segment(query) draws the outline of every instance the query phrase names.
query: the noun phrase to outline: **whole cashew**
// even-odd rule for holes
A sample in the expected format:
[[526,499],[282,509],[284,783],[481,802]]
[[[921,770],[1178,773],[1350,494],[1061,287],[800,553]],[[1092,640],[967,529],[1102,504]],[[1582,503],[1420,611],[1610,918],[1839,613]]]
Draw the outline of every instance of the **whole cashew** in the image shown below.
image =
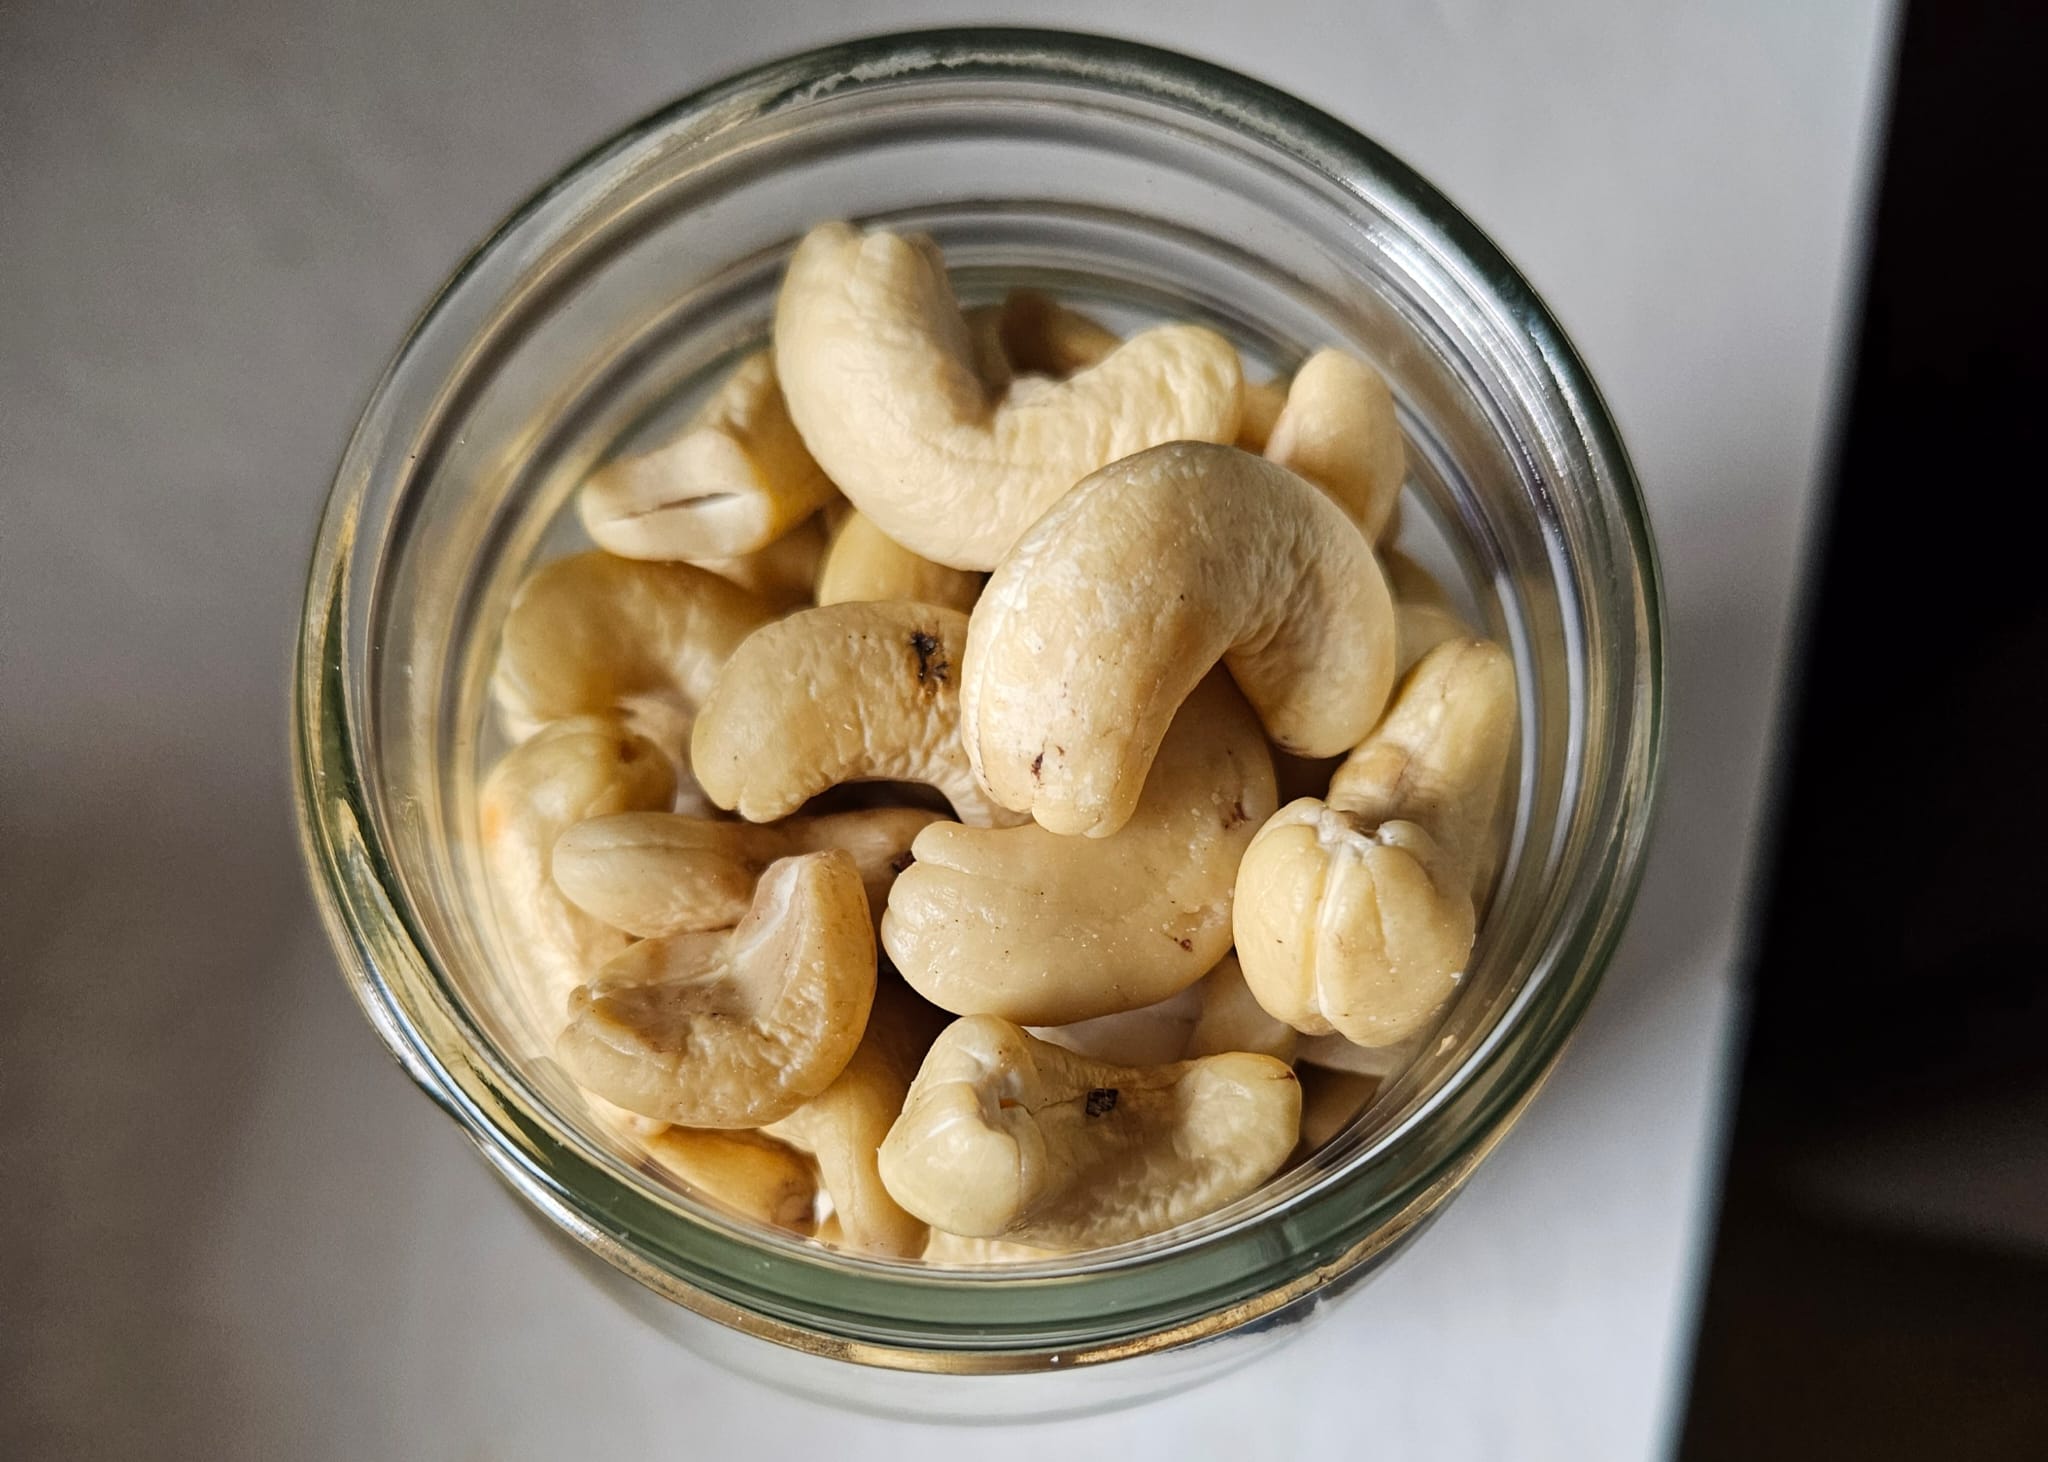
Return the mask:
[[637,562],[596,550],[554,560],[533,573],[517,590],[505,620],[492,689],[502,715],[515,735],[554,720],[651,702],[672,708],[679,723],[703,699],[727,656],[751,631],[771,618],[769,605],[708,571],[682,564]]
[[793,812],[811,797],[843,781],[877,780],[927,783],[942,792],[963,820],[984,826],[1018,819],[990,803],[975,780],[960,741],[957,672],[967,635],[966,615],[936,606],[892,602],[838,604],[801,611],[755,632],[735,651],[699,713],[692,735],[691,761],[699,782],[715,803],[757,823]]
[[1249,1051],[1292,1062],[1298,1039],[1292,1028],[1266,1014],[1248,990],[1235,955],[1227,955],[1214,969],[1190,987],[1153,1005],[1057,1026],[1027,1028],[1033,1036],[1088,1058],[1120,1065],[1149,1066],[1231,1051]]
[[662,812],[638,812],[591,819],[570,827],[554,845],[553,868],[556,884],[577,907],[617,928],[644,938],[732,927],[746,914],[762,871],[779,858],[840,847],[853,855],[875,918],[880,918],[896,874],[910,863],[913,838],[940,814],[917,808],[875,808],[761,824],[699,818]]
[[1123,1242],[1184,1223],[1248,1194],[1277,1170],[1297,1141],[1301,1090],[1286,1064],[1261,1055],[1234,1053],[1146,1069],[1096,1063],[1039,1040],[998,1017],[970,1016],[949,1025],[929,1051],[879,1155],[882,1178],[897,1202],[935,1227],[968,1237],[1003,1238],[1034,1246],[1075,1248]]
[[844,1071],[825,1090],[771,1128],[772,1134],[815,1156],[836,1220],[822,1236],[835,1246],[888,1257],[915,1258],[923,1252],[930,1234],[926,1223],[905,1211],[890,1195],[879,1175],[877,1150],[900,1113],[918,1066],[939,1028],[938,1016],[894,982],[880,983],[864,1037]]
[[1473,947],[1476,925],[1473,886],[1475,854],[1491,825],[1515,728],[1514,670],[1506,654],[1488,641],[1447,641],[1426,655],[1400,687],[1386,717],[1334,775],[1327,800],[1303,799],[1283,808],[1258,832],[1240,867],[1235,902],[1236,943],[1247,981],[1265,1009],[1307,1035],[1336,1032],[1360,1046],[1389,1046],[1418,1032],[1453,994]]
[[968,612],[980,594],[981,575],[939,565],[921,557],[887,537],[873,522],[857,511],[849,515],[833,536],[818,571],[815,598],[819,605],[897,600],[937,605]]
[[644,1141],[648,1162],[688,1188],[730,1208],[744,1218],[806,1236],[816,1231],[817,1166],[808,1156],[791,1145],[760,1132],[744,1130],[726,1131],[672,1126]]
[[1406,469],[1403,442],[1391,392],[1379,372],[1344,352],[1327,348],[1310,356],[1293,378],[1264,448],[1265,456],[1323,488],[1373,542],[1381,536],[1398,499]]
[[1353,745],[1371,727],[1392,685],[1395,643],[1392,601],[1368,543],[1324,494],[1284,468],[1232,448],[1179,442],[1127,457],[1083,481],[1045,515],[992,577],[971,619],[961,690],[967,756],[995,799],[1058,833],[1106,836],[1129,820],[1168,724],[1195,685],[1221,658],[1279,746],[1301,756],[1327,755]]
[[751,1128],[781,1119],[824,1090],[844,1070],[861,1038],[876,989],[876,952],[867,904],[853,858],[839,849],[779,860],[763,874],[747,916],[731,932],[682,934],[633,944],[570,996],[571,1022],[557,1043],[557,1059],[578,1083],[626,1110],[691,1128]]
[[1098,364],[1064,381],[1021,379],[996,400],[977,373],[972,341],[936,250],[925,242],[830,222],[812,229],[793,254],[777,304],[775,330],[777,368],[792,417],[815,458],[852,501],[893,539],[928,559],[960,569],[989,570],[1049,506],[1085,474],[1142,448],[1178,439],[1231,441],[1238,427],[1242,381],[1236,352],[1218,334],[1197,326],[1164,326],[1135,335]]
[[669,805],[675,789],[675,776],[665,757],[649,742],[626,731],[615,717],[585,716],[554,723],[506,753],[484,781],[479,799],[479,833],[484,865],[511,958],[522,976],[514,992],[532,1028],[550,1039],[564,1024],[569,992],[629,944],[627,936],[569,903],[554,882],[551,851],[563,830],[589,817]]
[[803,445],[783,400],[771,351],[763,350],[746,357],[708,400],[678,437],[649,452],[609,462],[592,476],[579,494],[579,515],[592,540],[609,552],[637,560],[702,560],[750,554],[776,540],[823,505],[837,491]]
[[700,560],[695,565],[757,595],[776,615],[813,603],[813,588],[828,545],[830,511],[814,514],[760,550],[735,557]]
[[1057,1025],[1152,1004],[1195,982],[1224,956],[1232,942],[1230,904],[1238,864],[1254,833],[1276,805],[1270,758],[1257,721],[1227,676],[1217,672],[1195,688],[1168,730],[1132,818],[1110,837],[1067,839],[1034,824],[991,830],[938,822],[918,833],[913,862],[896,881],[880,928],[884,948],[910,985],[940,1007],[962,1014],[992,1014],[1030,1025]]

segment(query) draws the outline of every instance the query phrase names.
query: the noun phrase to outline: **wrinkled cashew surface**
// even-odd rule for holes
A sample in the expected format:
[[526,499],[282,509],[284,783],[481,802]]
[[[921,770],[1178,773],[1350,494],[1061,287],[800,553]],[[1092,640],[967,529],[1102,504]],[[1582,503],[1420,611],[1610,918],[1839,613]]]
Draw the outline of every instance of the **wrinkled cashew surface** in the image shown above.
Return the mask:
[[881,1176],[899,1204],[937,1227],[960,1235],[1066,1248],[1118,1243],[1177,1226],[1246,1195],[1277,1170],[1297,1142],[1301,1088],[1286,1064],[1262,1055],[1232,1053],[1152,1068],[1113,1067],[1072,1054],[994,1016],[957,1020],[942,1033],[923,1062],[900,1117],[881,1148]]
[[763,873],[747,916],[730,932],[682,934],[634,943],[570,996],[571,1021],[557,1044],[557,1059],[581,1085],[630,1112],[688,1127],[749,1128],[778,1120],[819,1094],[844,1070],[861,1038],[876,989],[876,951],[867,902],[852,856],[837,849],[780,860]]
[[1491,824],[1515,730],[1512,662],[1491,642],[1459,639],[1439,646],[1424,657],[1401,685],[1385,719],[1333,775],[1327,800],[1303,799],[1283,808],[1260,830],[1240,866],[1235,905],[1236,943],[1247,980],[1264,1009],[1307,1035],[1337,1033],[1362,1046],[1392,1045],[1417,1033],[1440,1009],[1461,980],[1477,933],[1473,886],[1475,859]]
[[1162,744],[1133,817],[1114,834],[1098,839],[1064,838],[1033,823],[1000,830],[937,822],[918,834],[912,863],[895,882],[881,929],[883,945],[908,982],[930,1001],[955,1013],[1000,1015],[1023,1024],[1061,1024],[1152,1004],[1193,983],[1220,961],[1232,942],[1230,907],[1238,863],[1256,830],[1276,806],[1271,763],[1259,724],[1228,677],[1216,672],[1190,694]]
[[849,514],[834,534],[817,572],[815,597],[817,604],[901,600],[969,611],[980,594],[981,575],[939,565],[921,557],[889,538],[869,519],[857,511]]
[[989,800],[973,776],[960,735],[959,666],[966,642],[967,616],[936,606],[892,602],[835,604],[799,612],[758,631],[737,648],[699,712],[691,742],[691,761],[698,781],[715,803],[757,823],[784,817],[810,798],[842,782],[872,780],[926,783],[944,795],[964,822],[988,825],[1018,820]]
[[514,986],[531,1027],[551,1038],[565,1021],[568,993],[629,944],[625,935],[575,906],[560,892],[553,878],[553,848],[563,831],[585,820],[623,811],[667,807],[675,791],[675,776],[666,759],[651,743],[630,733],[615,717],[587,716],[556,722],[507,753],[486,779],[480,792],[479,831],[485,867],[510,954],[521,976]]
[[1370,728],[1391,689],[1396,645],[1392,601],[1368,543],[1324,494],[1284,468],[1232,448],[1178,442],[1129,457],[1087,478],[1041,519],[989,581],[971,619],[962,684],[963,724],[969,758],[996,800],[1057,833],[1105,836],[1130,819],[1163,736],[1181,702],[1220,658],[1279,745],[1301,756],[1328,755],[1351,746]]
[[1175,440],[1231,441],[1238,427],[1242,381],[1236,350],[1212,331],[1196,326],[1163,326],[1132,337],[1095,365],[1064,380],[1021,378],[994,396],[978,372],[970,334],[937,252],[928,242],[832,223],[813,228],[792,255],[775,311],[776,366],[791,415],[813,456],[850,499],[891,538],[932,561],[971,571],[991,569],[1040,515],[1084,475],[1144,447]]
[[1398,499],[1406,469],[1404,447],[1392,394],[1378,371],[1342,351],[1327,348],[1312,355],[1295,375],[1263,448],[1266,458],[1292,470],[1328,493],[1371,541],[1381,537]]
[[653,450],[607,463],[583,486],[578,503],[581,519],[592,540],[611,553],[634,559],[703,560],[750,554],[778,539],[835,495],[836,489],[806,450],[783,401],[771,352],[763,350],[744,359],[710,397],[680,435]]

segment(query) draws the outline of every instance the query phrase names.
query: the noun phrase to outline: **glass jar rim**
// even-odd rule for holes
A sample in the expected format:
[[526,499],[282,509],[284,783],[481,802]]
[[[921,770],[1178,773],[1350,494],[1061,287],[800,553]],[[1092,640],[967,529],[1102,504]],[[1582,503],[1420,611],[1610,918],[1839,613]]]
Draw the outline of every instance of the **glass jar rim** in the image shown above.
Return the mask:
[[[602,1258],[661,1294],[737,1329],[813,1353],[912,1370],[995,1373],[1103,1361],[1203,1339],[1276,1312],[1359,1268],[1435,1209],[1510,1126],[1556,1060],[1612,953],[1638,880],[1661,741],[1662,670],[1657,563],[1639,491],[1604,403],[1560,327],[1499,249],[1432,186],[1374,142],[1301,100],[1215,65],[1128,41],[1042,29],[966,28],[883,34],[774,60],[710,85],[629,126],[563,169],[469,254],[416,322],[371,397],[338,472],[316,540],[298,649],[293,734],[301,838],[323,915],[360,1004],[410,1075],[466,1129],[501,1175],[536,1208]],[[651,144],[706,146],[736,126],[861,91],[933,79],[1041,82],[1145,100],[1221,124],[1388,210],[1429,257],[1509,319],[1575,438],[1625,561],[1611,584],[1631,634],[1607,733],[1617,744],[1595,796],[1617,835],[1589,851],[1581,897],[1512,1007],[1405,1126],[1436,1121],[1453,1134],[1427,1161],[1405,1160],[1399,1134],[1275,1210],[1103,1265],[1047,1265],[1019,1271],[913,1270],[820,1250],[796,1251],[680,1210],[595,1161],[547,1107],[488,1059],[405,908],[362,771],[360,706],[343,635],[349,570],[378,442],[390,438],[404,399],[433,399],[440,387],[420,358],[488,261],[538,245],[575,191]]]

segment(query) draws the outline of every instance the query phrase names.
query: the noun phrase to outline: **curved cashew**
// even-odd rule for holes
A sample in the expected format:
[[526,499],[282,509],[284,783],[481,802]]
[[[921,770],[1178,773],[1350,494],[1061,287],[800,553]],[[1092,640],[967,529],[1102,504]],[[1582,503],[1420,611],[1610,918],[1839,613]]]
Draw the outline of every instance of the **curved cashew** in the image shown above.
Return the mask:
[[961,692],[967,755],[995,799],[1058,833],[1105,836],[1129,820],[1167,726],[1188,693],[1221,658],[1277,743],[1297,755],[1326,755],[1354,745],[1377,717],[1392,683],[1395,640],[1391,597],[1368,544],[1324,494],[1283,468],[1229,447],[1179,442],[1127,457],[1080,483],[1037,523],[990,580],[970,622]]
[[815,598],[818,605],[899,600],[936,605],[968,612],[980,594],[981,575],[939,565],[921,557],[893,541],[858,511],[850,514],[834,534],[817,573]]
[[935,606],[893,602],[839,604],[802,611],[759,630],[738,648],[701,708],[692,734],[691,761],[701,786],[717,805],[759,823],[792,813],[811,797],[841,782],[871,780],[925,782],[943,793],[963,821],[986,825],[1017,820],[988,801],[973,777],[960,741],[957,673],[968,630],[964,614]]
[[924,829],[912,847],[915,860],[896,881],[880,930],[885,949],[911,986],[940,1007],[962,1014],[996,1014],[1023,1024],[1056,1025],[1149,1005],[1195,982],[1224,956],[1231,943],[1230,904],[1237,866],[1252,836],[1276,805],[1270,759],[1258,723],[1228,677],[1217,672],[1194,689],[1166,735],[1132,818],[1110,837],[1081,840],[1062,837],[1034,824],[990,831],[941,822]]
[[1235,902],[1236,946],[1251,988],[1267,1011],[1308,1035],[1337,1033],[1362,1046],[1385,1046],[1415,1034],[1453,994],[1472,949],[1477,925],[1472,889],[1475,854],[1491,824],[1516,725],[1513,670],[1506,653],[1487,641],[1463,640],[1439,645],[1405,679],[1386,717],[1334,775],[1327,800],[1303,799],[1283,808],[1258,832],[1240,867]]
[[831,512],[816,513],[758,551],[734,557],[701,560],[694,564],[758,596],[777,615],[812,603],[814,584],[829,541]]
[[517,997],[532,1028],[550,1039],[565,1020],[569,992],[630,943],[624,935],[568,902],[553,880],[552,851],[563,830],[587,818],[624,811],[668,806],[676,786],[671,765],[649,741],[628,733],[615,717],[585,716],[554,723],[506,753],[485,779],[479,797],[479,833],[485,868],[510,954],[525,978],[516,982]]
[[763,874],[747,916],[730,932],[684,934],[634,943],[570,996],[571,1022],[557,1043],[557,1059],[579,1084],[630,1112],[692,1128],[753,1128],[786,1116],[827,1087],[846,1066],[858,1044],[875,994],[876,953],[867,904],[852,856],[830,850],[778,861]]
[[816,459],[853,502],[893,539],[932,561],[963,569],[989,570],[1051,504],[1084,475],[1144,447],[1179,439],[1231,441],[1240,415],[1241,372],[1236,353],[1219,335],[1198,326],[1164,326],[1135,336],[1094,367],[1063,381],[1020,380],[996,400],[978,376],[969,333],[936,250],[924,242],[833,222],[813,228],[791,257],[774,318],[777,368],[792,417]]
[[1406,554],[1396,550],[1383,550],[1380,559],[1395,601],[1398,644],[1398,675],[1404,677],[1426,653],[1448,640],[1476,638],[1476,632],[1454,606],[1447,591],[1435,576]]
[[686,1187],[727,1207],[745,1218],[806,1236],[814,1232],[819,1170],[811,1159],[792,1145],[757,1131],[670,1127],[644,1141],[648,1162]]
[[1027,1028],[1033,1036],[1093,1060],[1132,1066],[1149,1066],[1232,1051],[1249,1051],[1291,1062],[1298,1038],[1292,1028],[1266,1014],[1251,995],[1235,955],[1228,955],[1212,970],[1189,988],[1152,1005],[1059,1026]]
[[1344,352],[1327,348],[1312,355],[1294,376],[1263,451],[1266,457],[1323,488],[1372,541],[1380,538],[1398,499],[1406,469],[1403,442],[1391,392],[1379,372]]
[[1000,1017],[974,1016],[955,1021],[936,1040],[880,1153],[881,1177],[901,1206],[939,1228],[968,1237],[1006,1238],[1029,1245],[1073,1248],[1117,1243],[1176,1226],[1245,1196],[1276,1171],[1296,1143],[1301,1091],[1287,1065],[1266,1056],[1234,1053],[1152,1068],[1129,1068],[1093,1062],[1035,1038]]
[[760,824],[708,819],[662,812],[638,812],[591,819],[572,826],[556,841],[553,857],[554,880],[566,896],[584,911],[619,929],[647,939],[731,927],[745,915],[761,873],[776,859],[833,848],[849,851],[860,874],[873,916],[879,920],[896,875],[910,863],[912,841],[939,814],[918,808],[874,808]]
[[706,696],[721,665],[743,638],[770,617],[770,606],[712,573],[687,565],[626,560],[598,550],[553,560],[532,574],[516,591],[505,621],[492,685],[494,698],[513,732],[567,717],[654,702],[685,716]]
[[804,447],[783,400],[771,351],[763,350],[746,357],[708,399],[679,436],[654,450],[608,463],[592,476],[579,494],[578,513],[593,542],[612,553],[634,559],[695,560],[750,554],[779,538],[834,495],[835,488]]
[[922,1254],[930,1234],[926,1223],[905,1211],[883,1186],[878,1167],[878,1150],[901,1111],[915,1073],[938,1028],[938,1017],[901,987],[891,982],[880,985],[863,1039],[844,1071],[820,1094],[774,1125],[771,1132],[815,1156],[834,1212],[827,1241],[838,1247],[890,1257],[912,1258]]

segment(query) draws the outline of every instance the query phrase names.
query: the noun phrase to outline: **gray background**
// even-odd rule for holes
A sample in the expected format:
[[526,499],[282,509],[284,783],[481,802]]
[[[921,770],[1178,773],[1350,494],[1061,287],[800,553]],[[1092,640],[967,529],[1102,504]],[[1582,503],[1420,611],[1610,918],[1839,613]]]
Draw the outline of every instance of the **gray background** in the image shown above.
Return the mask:
[[1684,1365],[1722,1113],[1735,951],[1785,651],[1859,250],[1863,190],[1893,16],[1880,0],[1688,5],[1619,0],[1408,6],[1278,0],[1113,14],[1104,5],[664,5],[627,0],[83,5],[0,3],[0,926],[7,934],[0,992],[0,1454],[437,1459],[649,1455],[955,1456],[960,1437],[839,1417],[726,1377],[617,1314],[514,1212],[458,1136],[387,1060],[337,980],[303,886],[289,815],[284,755],[287,655],[314,514],[355,412],[411,316],[464,249],[553,167],[639,112],[743,62],[855,31],[970,17],[1124,29],[1273,79],[1371,132],[1428,174],[1500,239],[1564,318],[1608,393],[1645,479],[1669,577],[1673,679],[1670,776],[1640,910],[1602,997],[1545,1098],[1423,1244],[1300,1345],[1199,1393],[1104,1421],[972,1438],[984,1458],[1113,1445],[1126,1457],[1371,1451],[1411,1458],[1637,1458],[1662,1447]]

